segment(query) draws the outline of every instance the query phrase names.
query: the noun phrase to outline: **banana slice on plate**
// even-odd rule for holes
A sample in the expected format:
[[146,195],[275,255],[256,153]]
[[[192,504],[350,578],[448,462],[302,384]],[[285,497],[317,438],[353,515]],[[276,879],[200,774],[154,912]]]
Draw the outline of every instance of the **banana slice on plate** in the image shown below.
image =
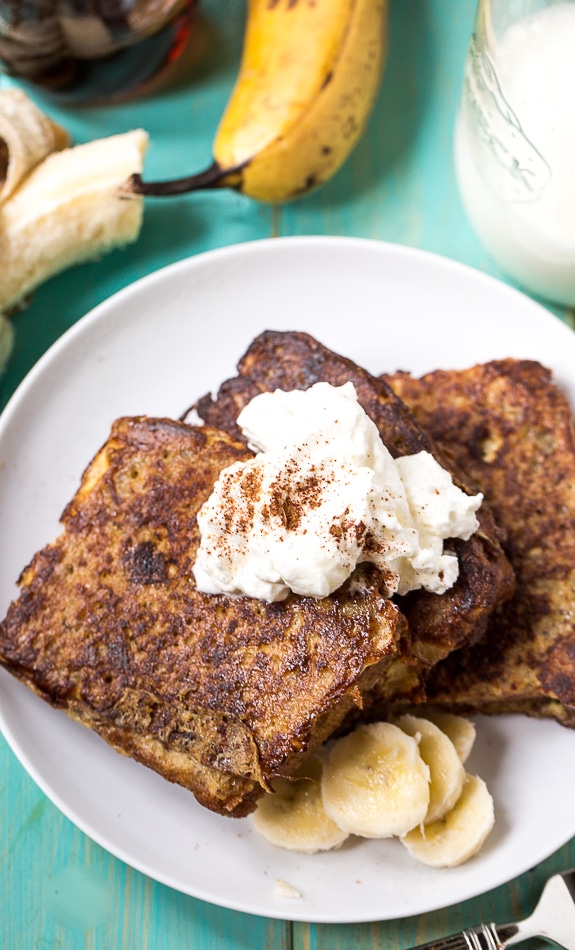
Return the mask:
[[423,822],[428,810],[430,797],[429,782],[429,768],[420,755],[417,741],[397,726],[387,721],[358,726],[355,731],[335,742],[324,765],[321,786],[324,808],[329,817],[340,827],[352,834],[372,838],[388,837],[402,834]]
[[349,836],[327,816],[322,803],[321,788],[322,760],[318,753],[310,757],[294,779],[280,778],[272,780],[273,793],[267,793],[259,801],[253,816],[253,823],[256,830],[275,846],[290,850],[311,853],[335,849]]
[[467,774],[461,795],[455,806],[442,819],[422,827],[415,828],[400,838],[412,857],[431,867],[440,868],[457,866],[468,860],[479,851],[493,827],[495,821],[493,800],[484,781],[477,776]]
[[421,714],[427,719],[431,720],[452,742],[455,748],[463,765],[467,760],[475,742],[476,734],[476,727],[469,719],[453,713],[436,710],[425,709]]
[[409,735],[418,740],[420,754],[430,771],[430,790],[429,807],[424,820],[425,825],[441,818],[454,807],[462,791],[465,778],[465,770],[453,743],[441,729],[428,719],[407,714],[400,717],[396,724]]

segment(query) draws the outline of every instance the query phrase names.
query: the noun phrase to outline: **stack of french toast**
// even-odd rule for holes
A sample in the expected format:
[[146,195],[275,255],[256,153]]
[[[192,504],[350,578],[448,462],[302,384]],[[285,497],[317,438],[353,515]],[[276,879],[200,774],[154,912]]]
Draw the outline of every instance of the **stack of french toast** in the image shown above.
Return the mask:
[[[570,406],[548,371],[537,362],[507,359],[461,371],[437,371],[417,380],[404,372],[377,378],[302,332],[263,332],[239,361],[237,375],[192,406],[201,423],[150,417],[121,418],[84,473],[80,487],[62,515],[63,533],[34,557],[19,579],[21,590],[0,627],[0,663],[46,701],[100,734],[111,746],[189,789],[200,803],[218,813],[240,817],[250,813],[275,776],[293,774],[309,754],[334,735],[407,706],[429,703],[457,712],[517,713],[554,718],[567,727],[575,724],[575,433]],[[362,563],[343,586],[323,600],[294,595],[275,603],[198,592],[192,570],[200,540],[197,515],[223,468],[253,456],[236,422],[241,409],[263,391],[306,389],[321,380],[336,386],[352,381],[361,404],[393,456],[430,451],[464,492],[484,494],[477,531],[468,539],[448,542],[459,561],[456,584],[442,595],[422,590],[390,598],[377,567]]]

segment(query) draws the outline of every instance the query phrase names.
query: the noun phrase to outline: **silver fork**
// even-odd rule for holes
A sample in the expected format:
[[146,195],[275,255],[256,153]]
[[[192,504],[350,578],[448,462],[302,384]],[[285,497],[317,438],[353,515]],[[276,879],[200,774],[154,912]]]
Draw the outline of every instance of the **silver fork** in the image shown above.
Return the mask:
[[501,924],[482,924],[474,928],[418,946],[413,950],[501,950],[531,938],[543,938],[567,950],[575,950],[575,868],[553,876],[546,883],[538,903],[531,916],[520,922]]

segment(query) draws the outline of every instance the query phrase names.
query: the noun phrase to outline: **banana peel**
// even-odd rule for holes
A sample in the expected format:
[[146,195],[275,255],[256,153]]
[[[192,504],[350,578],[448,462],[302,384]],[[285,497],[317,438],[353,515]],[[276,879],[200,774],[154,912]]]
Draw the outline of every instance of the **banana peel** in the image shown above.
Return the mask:
[[249,0],[245,39],[238,78],[216,134],[213,147],[213,165],[199,174],[164,182],[145,182],[139,174],[133,175],[122,189],[122,196],[172,196],[208,188],[232,188],[261,202],[283,203],[305,195],[332,177],[345,161],[365,129],[383,75],[387,46],[388,0],[257,0]]
[[44,114],[26,94],[17,88],[0,90],[0,202],[4,201],[12,194],[23,179],[51,153],[70,145],[70,137],[67,131]]
[[3,263],[0,279],[0,310],[5,312],[15,307],[40,284],[65,268],[97,257],[115,248],[135,241],[139,235],[143,216],[142,202],[124,202],[118,196],[118,188],[130,173],[142,167],[148,140],[146,131],[134,130],[51,153],[28,174],[14,191],[0,206],[0,257]]
[[5,315],[19,306],[38,285],[65,268],[99,256],[115,248],[136,240],[140,232],[143,215],[143,202],[123,202],[118,195],[119,187],[130,174],[141,171],[148,142],[146,131],[136,130],[71,147],[69,133],[43,113],[23,91],[16,89],[0,90],[0,255],[2,262],[0,277],[0,369],[6,364],[12,345],[13,329]]

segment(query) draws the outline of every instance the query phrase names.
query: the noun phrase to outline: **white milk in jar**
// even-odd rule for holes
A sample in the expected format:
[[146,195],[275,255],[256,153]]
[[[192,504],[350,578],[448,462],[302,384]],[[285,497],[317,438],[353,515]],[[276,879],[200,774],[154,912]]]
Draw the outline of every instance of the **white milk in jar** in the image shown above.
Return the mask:
[[508,273],[538,294],[565,305],[575,305],[575,2],[552,5],[510,26],[499,40],[489,36],[489,24],[484,23],[485,47],[472,37],[467,62],[465,84],[456,126],[455,155],[459,187],[466,211],[482,242]]

